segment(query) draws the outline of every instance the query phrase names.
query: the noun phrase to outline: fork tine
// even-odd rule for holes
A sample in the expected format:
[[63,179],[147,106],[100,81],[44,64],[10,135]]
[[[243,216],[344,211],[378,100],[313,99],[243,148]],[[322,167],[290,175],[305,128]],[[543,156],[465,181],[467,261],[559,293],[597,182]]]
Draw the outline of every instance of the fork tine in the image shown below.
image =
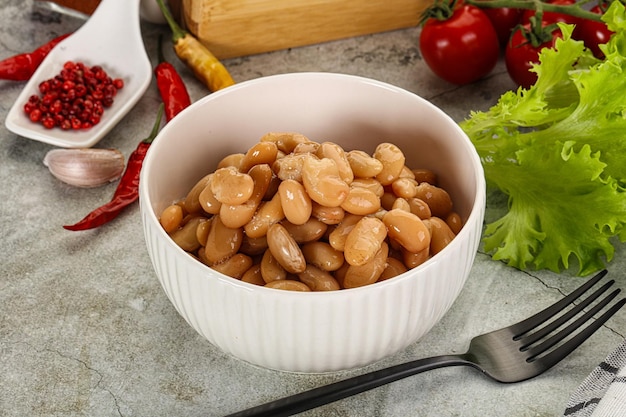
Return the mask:
[[598,298],[616,282],[612,279],[585,299],[580,302],[573,308],[568,311],[535,332],[524,336],[515,338],[518,340],[523,340],[524,344],[520,350],[525,350],[530,345],[546,336],[574,317]]
[[514,325],[510,326],[510,329],[515,335],[514,339],[518,339],[525,333],[540,325],[561,311],[587,291],[605,276],[608,272],[607,270],[603,270],[597,274],[568,295],[557,302],[536,314]]
[[528,360],[530,360],[536,356],[546,351],[571,334],[582,326],[590,319],[606,306],[612,299],[616,297],[621,290],[617,289],[608,295],[587,312],[563,329],[554,335],[537,345],[527,350],[529,355]]
[[534,360],[536,362],[541,362],[547,369],[553,366],[567,356],[586,340],[594,333],[610,318],[622,307],[626,304],[626,298],[623,298],[615,304],[601,316],[590,324],[580,332],[570,339],[565,343],[549,353]]

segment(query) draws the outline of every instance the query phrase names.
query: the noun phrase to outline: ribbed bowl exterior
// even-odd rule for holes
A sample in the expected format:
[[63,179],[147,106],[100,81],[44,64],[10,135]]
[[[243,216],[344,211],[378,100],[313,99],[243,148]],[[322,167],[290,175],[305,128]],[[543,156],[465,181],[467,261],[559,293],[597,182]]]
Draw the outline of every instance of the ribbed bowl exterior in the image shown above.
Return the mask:
[[[168,199],[183,196],[178,185],[170,183],[173,174],[161,175],[158,182],[152,177],[167,158],[181,158],[170,153],[184,152],[185,141],[176,135],[180,143],[167,145],[175,139],[171,137],[185,125],[193,132],[197,115],[184,112],[179,125],[166,126],[150,151],[142,172],[140,203],[146,243],[157,276],[166,294],[178,312],[196,331],[225,352],[256,365],[290,372],[329,372],[363,366],[400,351],[427,333],[446,313],[462,289],[471,269],[479,243],[484,213],[485,195],[483,174],[478,158],[469,141],[451,120],[429,107],[445,123],[451,134],[459,136],[460,143],[452,146],[461,148],[458,157],[468,166],[457,168],[458,161],[453,161],[450,170],[462,169],[452,181],[466,182],[456,194],[470,194],[462,205],[466,224],[455,239],[441,252],[422,265],[396,278],[357,289],[318,293],[287,292],[255,286],[221,275],[196,260],[175,245],[158,223],[158,214]],[[391,86],[363,79],[329,74],[295,74],[253,82],[252,94],[261,94],[268,88],[280,95],[289,95],[289,83],[307,91],[307,76],[317,80],[316,90],[324,85],[348,81],[367,84],[377,94],[380,89],[383,96],[400,92],[402,96],[417,97]],[[220,99],[209,96],[204,102],[207,107]],[[190,187],[190,178],[198,178],[199,171],[183,181]],[[240,153],[250,146],[238,144]],[[194,149],[186,156],[190,158],[199,151]],[[424,116],[434,123],[439,123],[430,116]],[[207,121],[207,131],[211,131],[211,122]]]

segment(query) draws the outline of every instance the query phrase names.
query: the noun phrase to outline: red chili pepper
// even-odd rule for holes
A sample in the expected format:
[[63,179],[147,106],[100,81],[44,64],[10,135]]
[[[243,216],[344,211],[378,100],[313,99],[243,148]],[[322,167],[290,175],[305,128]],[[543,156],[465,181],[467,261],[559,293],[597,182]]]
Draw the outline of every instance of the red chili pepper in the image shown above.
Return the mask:
[[59,43],[72,33],[66,33],[55,38],[31,52],[27,53],[18,54],[0,61],[0,79],[16,81],[24,81],[30,79],[33,74],[50,51]]
[[76,224],[63,226],[66,230],[77,231],[90,229],[98,227],[112,220],[118,216],[123,209],[137,200],[139,195],[139,181],[140,173],[143,161],[152,142],[158,133],[163,113],[163,104],[160,104],[156,122],[149,136],[141,142],[129,157],[126,169],[118,185],[110,202],[92,211],[84,218]]
[[158,48],[159,63],[155,68],[154,72],[156,77],[156,83],[165,107],[165,115],[168,122],[181,111],[192,103],[185,84],[173,65],[166,61],[162,52],[162,37],[159,37]]

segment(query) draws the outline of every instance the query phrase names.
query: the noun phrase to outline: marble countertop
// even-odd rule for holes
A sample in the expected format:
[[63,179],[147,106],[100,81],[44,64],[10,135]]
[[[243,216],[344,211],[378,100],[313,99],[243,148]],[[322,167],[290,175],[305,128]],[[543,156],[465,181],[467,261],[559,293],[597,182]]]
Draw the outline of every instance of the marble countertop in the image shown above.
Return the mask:
[[[0,125],[0,253],[4,254],[0,267],[0,416],[219,416],[370,370],[422,357],[465,351],[473,336],[508,325],[545,307],[580,284],[585,279],[545,271],[521,272],[494,261],[481,250],[464,290],[447,315],[429,334],[406,350],[362,369],[319,375],[290,374],[258,368],[222,353],[189,327],[170,304],[156,279],[145,247],[138,206],[132,206],[115,221],[96,230],[70,233],[60,226],[74,222],[110,198],[116,184],[92,189],[75,188],[56,181],[41,161],[51,146],[14,135]],[[561,415],[568,397],[596,365],[623,340],[626,330],[626,311],[621,311],[574,353],[544,375],[522,383],[504,385],[493,382],[471,368],[447,368],[421,374],[309,412],[304,416],[514,416],[521,417]],[[391,83],[423,96],[460,121],[472,110],[488,109],[504,91],[514,88],[501,61],[489,77],[469,86],[458,87],[439,80],[425,66],[417,46],[418,29],[408,29],[224,61],[237,82],[278,73],[306,71],[340,72],[368,77]],[[0,58],[33,49],[55,36],[77,28],[82,21],[33,7],[33,1],[0,0]],[[149,134],[160,99],[154,82],[132,111],[96,146],[121,150],[127,157],[141,139]],[[0,80],[0,117],[3,121],[24,83]],[[194,101],[208,93],[167,48],[166,57],[178,67]],[[169,34],[167,27],[143,22],[142,27],[146,48],[155,64],[158,34]],[[626,288],[625,248],[621,244],[608,268],[619,287]]]

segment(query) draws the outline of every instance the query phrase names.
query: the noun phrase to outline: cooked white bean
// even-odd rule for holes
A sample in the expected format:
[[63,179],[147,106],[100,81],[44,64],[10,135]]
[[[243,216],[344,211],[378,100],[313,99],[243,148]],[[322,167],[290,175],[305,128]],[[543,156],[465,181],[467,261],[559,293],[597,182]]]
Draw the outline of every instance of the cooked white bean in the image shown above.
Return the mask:
[[383,166],[382,170],[376,177],[382,185],[388,185],[390,184],[399,177],[405,165],[405,157],[402,151],[397,146],[390,143],[381,143],[376,148],[373,156],[381,162]]
[[374,217],[362,217],[356,224],[347,236],[345,244],[344,253],[346,261],[351,265],[363,265],[371,260],[379,250],[383,242],[387,235],[386,227],[382,221]]
[[267,236],[268,247],[274,257],[283,268],[288,272],[295,274],[303,272],[306,267],[306,261],[298,244],[283,226],[279,223],[275,223],[268,229]]
[[341,288],[336,279],[329,273],[313,265],[307,265],[304,271],[298,274],[298,278],[313,291],[331,291],[340,290]]
[[403,210],[395,209],[387,212],[384,216],[382,220],[387,229],[388,236],[399,243],[406,249],[411,252],[419,252],[427,247],[431,244],[431,237],[428,228],[420,218],[414,214]]
[[305,188],[312,200],[324,206],[331,207],[337,207],[344,201],[348,194],[349,190],[349,186],[341,177],[336,163],[331,159],[327,158],[319,159],[307,154],[303,154],[306,155],[302,169],[302,181]]
[[361,265],[355,265],[351,264],[347,269],[346,274],[343,280],[343,284],[344,288],[354,288],[372,284],[377,281],[383,272],[387,264],[389,249],[386,242],[382,242],[380,247],[372,259]]
[[310,218],[312,210],[312,202],[303,185],[295,180],[288,179],[281,182],[278,189],[281,203],[286,219],[290,222],[296,225],[302,225]]

